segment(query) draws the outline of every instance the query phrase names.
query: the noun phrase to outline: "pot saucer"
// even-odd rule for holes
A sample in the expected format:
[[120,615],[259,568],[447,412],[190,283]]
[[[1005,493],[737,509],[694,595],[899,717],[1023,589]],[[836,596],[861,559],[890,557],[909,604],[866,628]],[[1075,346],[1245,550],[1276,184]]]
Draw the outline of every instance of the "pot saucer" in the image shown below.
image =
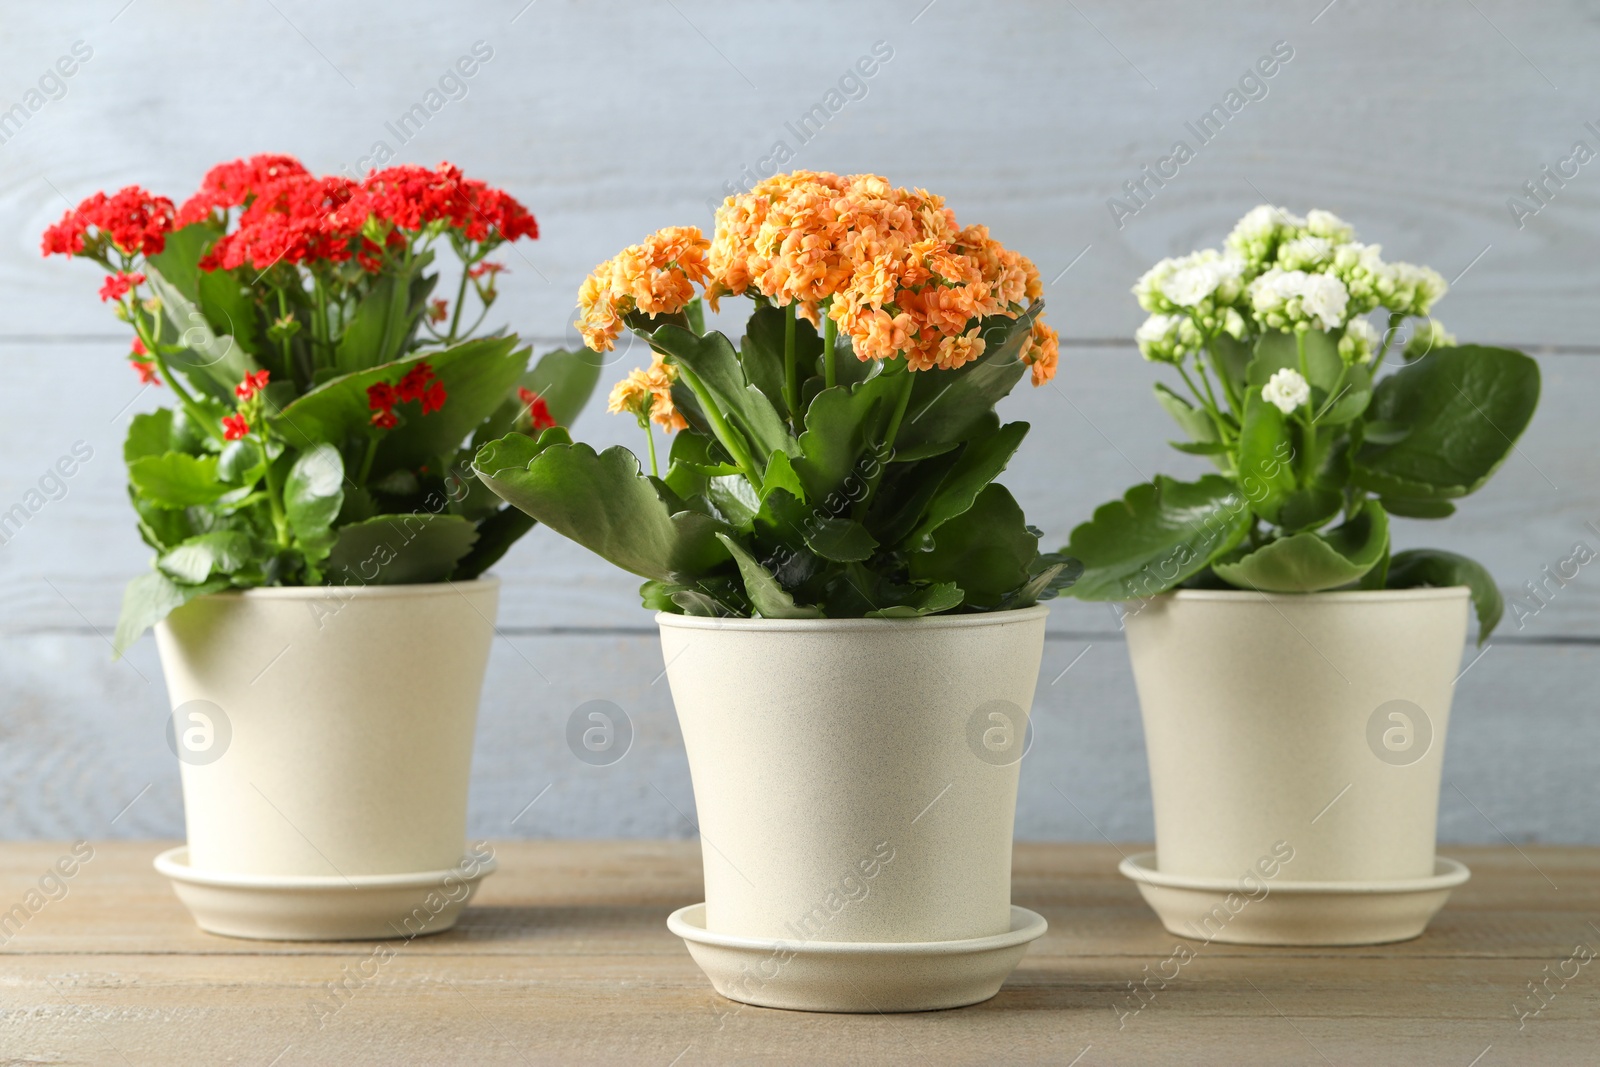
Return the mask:
[[176,894],[202,929],[215,934],[249,939],[311,941],[402,939],[441,932],[453,926],[480,882],[498,866],[492,858],[466,857],[458,868],[390,875],[318,876],[281,877],[231,874],[200,870],[189,865],[186,845],[167,850],[155,858],[154,869],[171,880]]
[[1312,946],[1382,944],[1418,937],[1455,888],[1468,880],[1471,871],[1459,861],[1436,856],[1433,877],[1391,881],[1258,881],[1269,890],[1265,896],[1252,900],[1237,879],[1183,877],[1155,869],[1156,852],[1129,854],[1119,865],[1119,872],[1138,884],[1141,894],[1170,933],[1192,940],[1238,944]]
[[684,940],[691,955],[723,997],[759,1006],[795,1010],[854,1013],[923,1011],[971,1005],[992,998],[1026,952],[1028,944],[1047,931],[1045,918],[1023,907],[1011,906],[1011,930],[1002,934],[955,941],[899,943],[789,941],[731,936],[709,932],[705,927],[705,903],[680,908],[668,917],[668,929]]

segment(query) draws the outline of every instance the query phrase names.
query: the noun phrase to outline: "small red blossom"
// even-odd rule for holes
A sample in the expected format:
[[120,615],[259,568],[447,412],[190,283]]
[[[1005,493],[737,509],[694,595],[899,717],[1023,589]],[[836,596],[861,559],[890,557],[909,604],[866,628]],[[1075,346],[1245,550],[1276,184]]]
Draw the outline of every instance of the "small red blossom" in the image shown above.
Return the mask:
[[154,255],[164,250],[166,235],[173,227],[175,212],[172,202],[168,198],[155,196],[136,186],[127,186],[109,198],[101,191],[84,200],[44,233],[41,245],[42,255],[77,255],[92,247],[99,248],[102,239],[108,240],[125,255]]
[[447,400],[447,393],[442,383],[434,381],[421,398],[421,410],[423,415],[430,414],[441,409]]
[[146,277],[143,273],[132,273],[121,272],[107,276],[99,292],[100,299],[104,302],[115,300],[119,300],[133,288],[138,285],[144,284]]
[[378,382],[366,388],[369,401],[369,409],[376,411],[390,410],[398,401],[393,386],[385,382]]
[[371,424],[379,429],[386,430],[392,429],[398,425],[398,419],[392,411],[385,409],[374,413],[371,419]]
[[250,427],[242,415],[234,414],[235,415],[224,416],[221,420],[224,432],[224,439],[230,441],[242,439],[250,433]]
[[267,370],[247,374],[234,391],[239,400],[247,400],[259,393],[268,383],[270,374]]
[[134,357],[148,357],[149,354],[141,338],[135,337],[132,342],[131,352]]
[[339,262],[349,261],[363,245],[360,220],[344,221],[339,209],[349,203],[358,191],[354,183],[339,177],[319,178],[304,174],[293,174],[258,189],[247,207],[240,213],[237,230],[220,238],[199,262],[202,270],[232,269],[245,266],[260,272],[278,263],[297,264],[310,261]]
[[440,298],[431,300],[428,314],[430,321],[437,323],[445,322],[449,315],[447,299]]
[[135,369],[139,376],[141,384],[152,384],[158,386],[162,385],[154,363],[150,361],[133,359],[129,361],[131,367]]
[[477,279],[487,275],[492,276],[508,272],[504,265],[496,262],[484,261],[471,266],[468,272],[470,277]]
[[402,377],[397,386],[396,393],[400,401],[405,402],[421,400],[434,376],[433,368],[425,361],[416,364]]
[[558,424],[551,413],[545,399],[538,393],[524,387],[518,387],[518,398],[525,406],[531,422],[531,429],[536,432],[556,427]]
[[247,204],[257,192],[283,179],[308,174],[304,166],[292,156],[273,154],[260,154],[255,156],[217,165],[207,172],[199,190],[177,210],[177,223],[179,227],[207,219],[214,209],[226,209]]

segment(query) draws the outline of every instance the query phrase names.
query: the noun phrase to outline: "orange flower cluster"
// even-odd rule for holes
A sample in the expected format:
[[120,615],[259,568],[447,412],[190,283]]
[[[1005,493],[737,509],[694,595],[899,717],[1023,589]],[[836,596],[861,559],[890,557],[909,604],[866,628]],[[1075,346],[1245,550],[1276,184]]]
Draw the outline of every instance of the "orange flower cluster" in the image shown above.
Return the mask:
[[[580,291],[580,326],[591,349],[608,350],[622,327],[621,315],[634,308],[655,314],[679,310],[692,296],[691,282],[700,282],[714,311],[720,297],[755,291],[781,307],[796,302],[799,313],[818,326],[826,313],[861,360],[905,358],[911,370],[953,369],[981,356],[986,348],[976,321],[994,315],[1018,316],[1043,291],[1037,270],[1027,258],[1004,248],[982,225],[960,228],[943,199],[920,189],[894,188],[881,176],[799,171],[763,180],[748,193],[729,197],[718,211],[707,263],[698,229],[667,229],[597,268]],[[1056,332],[1038,322],[1022,348],[1036,386],[1050,380],[1057,366]],[[692,249],[685,246],[685,233],[696,238]]]
[[623,328],[623,315],[635,310],[654,315],[677,313],[695,297],[695,284],[704,284],[708,277],[705,255],[709,244],[698,227],[669,227],[622,251],[612,259],[600,264],[581,286],[579,297],[580,318],[574,323],[581,331],[585,344],[594,351],[609,351]]
[[669,434],[687,427],[687,422],[675,407],[671,395],[671,386],[677,376],[677,367],[667,363],[658,352],[648,370],[635,369],[614,387],[608,399],[608,412],[615,414],[628,412],[643,420],[646,416],[661,426]]

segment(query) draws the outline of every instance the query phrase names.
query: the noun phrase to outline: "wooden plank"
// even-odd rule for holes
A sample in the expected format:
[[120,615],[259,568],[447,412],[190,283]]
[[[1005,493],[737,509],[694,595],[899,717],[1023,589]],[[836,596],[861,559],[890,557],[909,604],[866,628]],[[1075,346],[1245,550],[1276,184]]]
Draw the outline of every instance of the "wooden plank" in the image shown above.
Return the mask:
[[[166,399],[151,388],[141,393],[115,345],[105,342],[42,346],[0,345],[13,387],[32,400],[20,416],[0,421],[0,513],[24,496],[80,440],[94,453],[67,482],[63,499],[46,502],[0,548],[0,632],[113,626],[124,583],[148,567],[149,551],[138,538],[125,497],[121,444],[131,414]],[[1559,568],[1580,541],[1599,552],[1600,485],[1593,473],[1590,398],[1600,394],[1600,360],[1571,354],[1542,357],[1545,385],[1542,407],[1521,444],[1494,479],[1445,523],[1396,519],[1396,542],[1401,548],[1428,545],[1460,551],[1486,563],[1517,607],[1510,607],[1501,634],[1543,639],[1600,636],[1600,580],[1585,566],[1564,586],[1551,579],[1536,602],[1524,590],[1527,582],[1547,583],[1543,567]],[[1067,350],[1057,384],[1036,390],[1024,385],[1000,408],[1004,418],[1030,422],[1030,439],[1003,478],[1053,548],[1099,505],[1158,472],[1194,478],[1208,469],[1203,460],[1172,451],[1165,442],[1178,435],[1149,393],[1163,373],[1128,348],[1099,346]],[[546,529],[534,529],[495,569],[506,581],[500,624],[510,628],[621,627],[647,630],[652,624],[637,600],[638,581]],[[643,451],[637,426],[596,406],[575,427],[579,437],[600,447],[619,443]],[[1052,632],[1103,632],[1116,624],[1110,608],[1063,599],[1053,606]],[[608,367],[601,394],[630,367]]]
[[[1066,6],[1031,0],[1003,8],[906,0],[866,7],[824,0],[791,14],[697,2],[645,7],[554,2],[441,8],[415,0],[385,6],[381,28],[362,8],[287,0],[277,5],[141,5],[110,20],[80,19],[48,4],[10,13],[0,50],[9,107],[78,39],[95,55],[7,141],[0,153],[0,227],[17,237],[0,250],[0,282],[9,297],[6,334],[114,333],[95,307],[87,269],[37,261],[36,236],[78,197],[134,181],[183,197],[211,163],[254,150],[296,151],[320,171],[357,170],[379,140],[410,162],[453,160],[525,197],[543,222],[543,238],[510,260],[503,309],[516,329],[546,338],[563,333],[579,280],[594,263],[663,224],[709,224],[708,204],[784,141],[793,167],[870,170],[945,193],[962,218],[981,221],[1037,259],[1047,279],[1092,249],[1049,293],[1069,337],[1128,337],[1140,316],[1126,289],[1153,259],[1219,242],[1232,222],[1261,198],[1338,210],[1395,258],[1430,263],[1452,278],[1472,266],[1441,310],[1444,320],[1476,339],[1594,346],[1588,305],[1600,274],[1590,250],[1600,233],[1600,186],[1588,168],[1544,195],[1549,203],[1519,229],[1506,201],[1588,140],[1600,74],[1590,61],[1598,33],[1581,2],[1464,5],[1438,0],[1406,5],[1240,2],[1179,13],[1152,2]],[[495,56],[404,143],[389,130],[477,40]],[[879,40],[895,55],[805,143],[789,129]],[[1280,40],[1294,55],[1204,142],[1189,131]],[[1147,203],[1119,229],[1107,204],[1129,182],[1146,181]],[[1159,189],[1142,176],[1182,139],[1196,155]],[[969,69],[983,60],[985,92],[949,93],[949,71]]]
[[[480,714],[469,815],[469,831],[482,837],[691,837],[694,806],[688,769],[654,634],[601,633],[515,636],[495,642]],[[176,763],[163,738],[168,707],[153,644],[139,645],[124,663],[111,664],[105,641],[90,634],[0,635],[0,838],[182,836],[183,824]],[[1572,801],[1590,794],[1594,752],[1600,749],[1600,719],[1594,715],[1591,680],[1600,669],[1600,649],[1592,645],[1501,645],[1482,655],[1465,648],[1446,754],[1439,834],[1448,843],[1545,842],[1600,844],[1592,806]],[[1034,709],[1035,740],[1021,770],[1016,833],[1025,840],[1144,840],[1154,832],[1138,705],[1124,646],[1114,633],[1047,640]],[[609,700],[630,717],[635,739],[625,758],[606,768],[579,762],[565,746],[567,717],[588,700]]]
[[[155,843],[106,843],[77,875],[67,896],[47,906],[3,948],[6,978],[0,985],[0,1050],[13,1058],[70,1062],[445,1062],[471,1054],[484,1063],[740,1062],[815,1063],[924,1058],[947,1062],[1083,1063],[1406,1062],[1425,1064],[1582,1062],[1600,1033],[1600,988],[1587,975],[1569,982],[1539,1015],[1520,1020],[1512,1009],[1528,984],[1594,936],[1583,921],[1593,913],[1599,856],[1592,850],[1532,848],[1527,857],[1570,887],[1554,894],[1512,849],[1470,850],[1465,856],[1478,872],[1424,936],[1404,945],[1312,950],[1201,945],[1179,976],[1131,1013],[1128,988],[1174,949],[1130,884],[1115,875],[1112,846],[1018,846],[1015,899],[1044,913],[1052,925],[995,999],[970,1009],[905,1016],[816,1015],[743,1007],[716,997],[662,921],[668,908],[698,898],[698,850],[692,843],[499,843],[502,871],[490,879],[457,931],[392,946],[368,980],[350,979],[375,952],[371,943],[292,945],[237,941],[201,934],[147,863]],[[0,891],[18,892],[67,846],[41,842],[0,849]]]

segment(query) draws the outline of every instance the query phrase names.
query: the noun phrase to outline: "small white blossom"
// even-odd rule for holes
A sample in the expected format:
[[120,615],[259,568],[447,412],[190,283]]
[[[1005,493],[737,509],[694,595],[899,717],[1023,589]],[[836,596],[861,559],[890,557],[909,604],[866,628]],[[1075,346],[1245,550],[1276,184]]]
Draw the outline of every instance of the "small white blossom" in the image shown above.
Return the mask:
[[1390,266],[1393,282],[1393,292],[1384,305],[1397,313],[1421,316],[1427,316],[1434,302],[1447,293],[1448,285],[1441,275],[1432,269],[1407,263],[1395,263]]
[[1371,360],[1380,338],[1378,331],[1370,322],[1362,318],[1353,318],[1347,324],[1343,335],[1338,344],[1338,353],[1346,363],[1365,364]]
[[1306,235],[1284,242],[1279,248],[1277,254],[1277,264],[1285,270],[1312,270],[1320,268],[1331,260],[1333,247],[1330,241],[1322,237]]
[[1287,271],[1274,267],[1254,280],[1248,288],[1252,308],[1260,322],[1270,328],[1288,331],[1302,325],[1309,325],[1324,330],[1334,329],[1343,324],[1349,294],[1338,277],[1324,274],[1309,274],[1300,270]]
[[1234,254],[1223,255],[1212,248],[1181,257],[1163,259],[1143,275],[1133,290],[1142,307],[1154,313],[1170,313],[1179,308],[1198,308],[1209,298],[1215,297],[1215,305],[1226,305],[1237,299],[1245,266],[1244,261]]
[[1185,347],[1180,336],[1185,326],[1193,329],[1186,316],[1179,314],[1166,315],[1157,313],[1148,317],[1135,332],[1135,339],[1143,356],[1148,360],[1164,362],[1180,362],[1186,354]]
[[1446,330],[1436,319],[1428,318],[1406,342],[1404,348],[1404,358],[1408,361],[1413,361],[1422,357],[1437,348],[1456,346],[1457,338]]
[[1289,414],[1310,399],[1310,387],[1306,380],[1298,371],[1285,368],[1275,372],[1263,388],[1262,398],[1276,407],[1284,414]]
[[1285,209],[1268,205],[1259,205],[1247,213],[1234,228],[1227,238],[1226,245],[1252,264],[1263,264],[1269,261],[1280,241],[1294,236],[1306,225],[1306,220],[1290,214]]
[[1353,240],[1354,228],[1332,213],[1319,209],[1312,209],[1306,214],[1305,227],[1308,233],[1315,236],[1325,238],[1334,243],[1343,243]]

